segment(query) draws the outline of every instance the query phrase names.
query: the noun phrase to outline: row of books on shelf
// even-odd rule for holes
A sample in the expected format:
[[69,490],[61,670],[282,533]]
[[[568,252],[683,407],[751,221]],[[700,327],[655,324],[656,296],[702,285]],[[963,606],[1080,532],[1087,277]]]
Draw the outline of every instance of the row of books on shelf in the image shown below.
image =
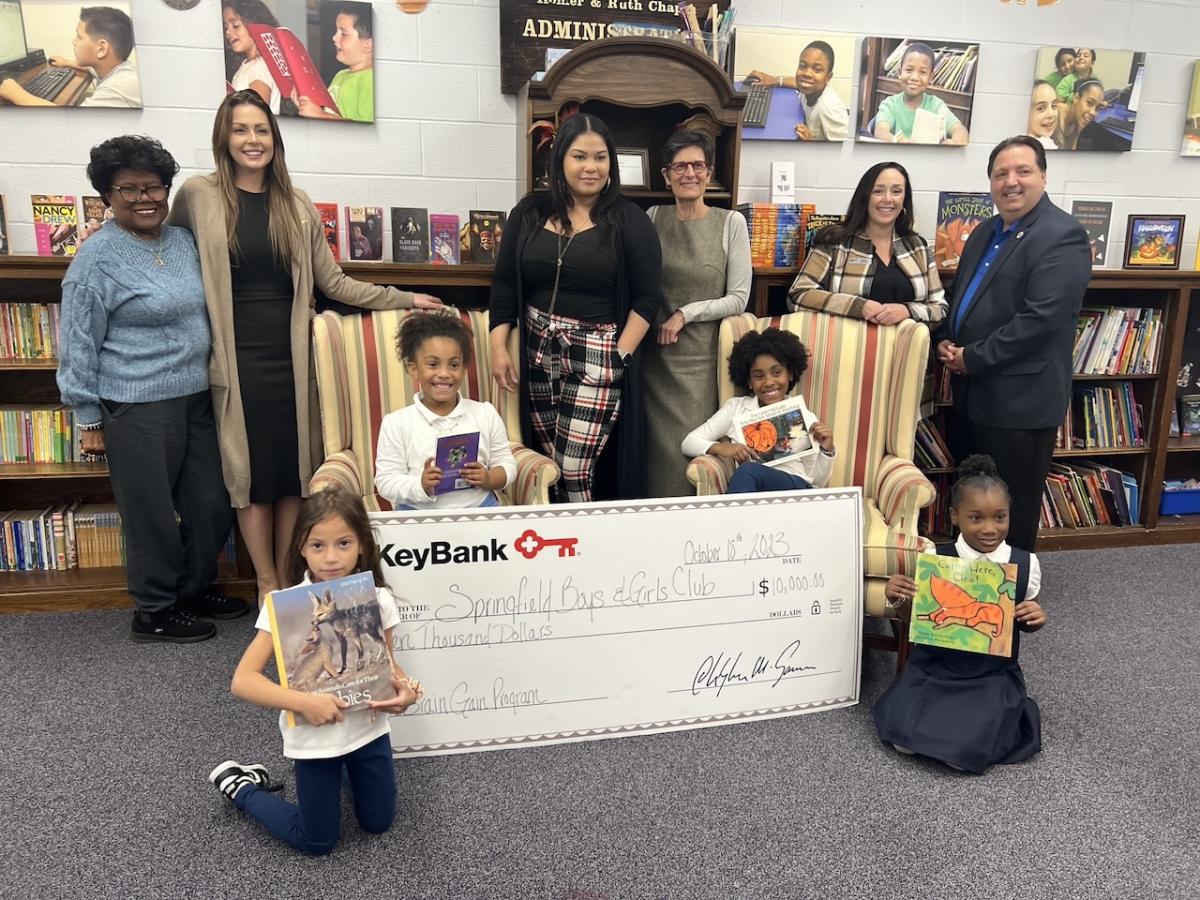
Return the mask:
[[0,304],[0,360],[54,360],[57,356],[61,304],[7,302]]
[[[114,503],[85,503],[76,501],[39,510],[17,510],[0,513],[0,572],[39,571],[59,571],[121,566],[125,565],[125,542],[120,515]],[[235,534],[232,530],[218,557],[219,562],[234,562],[236,558]]]
[[[941,46],[934,46],[935,60],[930,80],[932,86],[960,92],[969,92],[978,55],[977,45],[972,44],[964,48]],[[914,41],[905,40],[888,56],[883,65],[883,75],[894,79],[898,79],[904,55]]]
[[813,204],[763,203],[747,203],[738,205],[737,209],[746,219],[750,237],[752,265],[779,267],[801,266],[811,248],[813,237],[821,228],[844,222],[844,215],[817,214]]
[[1186,394],[1177,397],[1176,408],[1172,410],[1169,428],[1169,437],[1200,438],[1200,394]]
[[1078,528],[1104,526],[1125,526],[1138,524],[1139,490],[1137,481],[1133,475],[1092,461],[1070,464],[1052,463],[1043,495],[1040,525],[1044,528]]
[[[465,221],[456,214],[429,213],[425,208],[390,207],[392,261],[409,263],[457,264],[463,261],[494,264],[506,218],[504,211],[470,211]],[[31,194],[31,210],[38,256],[73,256],[86,239],[113,217],[100,196],[51,195]],[[383,207],[351,206],[340,207],[333,203],[316,203],[325,234],[335,259],[381,261],[384,257],[384,211]],[[0,195],[0,235],[5,233],[5,198]],[[345,217],[345,250],[343,254],[341,217]]]
[[81,431],[75,428],[73,411],[68,407],[60,404],[25,406],[14,404],[0,404],[0,464],[63,463],[91,461],[94,457],[81,449]]
[[1145,446],[1142,407],[1136,400],[1131,382],[1118,382],[1110,386],[1077,386],[1073,388],[1067,416],[1056,437],[1056,448],[1063,449],[1137,448]]
[[954,465],[953,458],[948,446],[939,429],[927,419],[920,419],[917,424],[914,448],[915,461],[919,467],[927,469],[949,468]]
[[1073,373],[1088,375],[1112,375],[1151,374],[1156,372],[1159,347],[1162,335],[1162,314],[1159,309],[1148,307],[1125,308],[1121,307],[1083,307],[1078,318],[1073,354]]

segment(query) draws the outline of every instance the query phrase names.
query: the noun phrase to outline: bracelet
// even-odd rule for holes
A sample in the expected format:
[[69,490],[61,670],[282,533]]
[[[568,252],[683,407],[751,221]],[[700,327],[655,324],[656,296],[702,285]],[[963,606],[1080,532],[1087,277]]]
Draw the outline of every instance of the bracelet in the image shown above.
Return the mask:
[[102,421],[97,421],[97,422],[86,424],[78,424],[75,426],[79,431],[90,432],[103,430],[104,426]]
[[828,457],[834,457],[836,453],[836,448],[833,450],[826,450],[824,447],[820,448],[822,454]]

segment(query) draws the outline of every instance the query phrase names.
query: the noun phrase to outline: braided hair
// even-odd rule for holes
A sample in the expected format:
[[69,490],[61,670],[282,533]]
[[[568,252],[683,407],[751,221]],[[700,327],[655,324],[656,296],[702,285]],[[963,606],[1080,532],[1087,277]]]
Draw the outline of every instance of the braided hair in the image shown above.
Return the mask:
[[960,504],[963,493],[967,490],[1001,490],[1011,504],[1011,497],[1007,485],[999,476],[996,464],[991,456],[984,454],[973,454],[962,460],[958,468],[959,477],[952,487],[948,505],[955,510]]

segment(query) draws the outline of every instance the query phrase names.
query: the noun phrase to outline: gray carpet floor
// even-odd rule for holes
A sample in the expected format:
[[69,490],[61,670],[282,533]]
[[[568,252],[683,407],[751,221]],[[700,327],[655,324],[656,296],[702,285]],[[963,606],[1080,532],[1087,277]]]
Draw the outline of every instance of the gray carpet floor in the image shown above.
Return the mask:
[[228,757],[260,761],[290,782],[273,714],[235,700],[226,688],[253,626],[249,617],[222,628],[217,640],[185,647],[131,644],[126,611],[0,617],[0,679],[10,686],[0,721],[0,898],[569,898],[975,898],[1200,898],[1200,738],[1197,606],[1200,546],[1043,555],[1049,627],[1025,641],[1022,664],[1044,718],[1044,751],[1030,762],[971,777],[887,750],[875,737],[869,707],[891,679],[893,656],[867,652],[861,704],[854,708],[762,722],[645,737],[397,762],[401,802],[396,826],[386,836],[364,836],[344,809],[342,845],[328,858],[311,860],[281,846],[231,807],[204,778],[212,765]]

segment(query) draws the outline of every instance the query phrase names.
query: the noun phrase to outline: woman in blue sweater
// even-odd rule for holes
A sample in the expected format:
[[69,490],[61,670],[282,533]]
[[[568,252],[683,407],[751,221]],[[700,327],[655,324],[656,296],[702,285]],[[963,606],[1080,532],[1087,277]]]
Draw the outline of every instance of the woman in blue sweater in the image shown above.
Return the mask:
[[213,590],[218,554],[232,526],[232,513],[222,477],[208,382],[208,359],[212,347],[198,255],[190,232],[164,224],[171,182],[179,166],[155,139],[123,135],[93,147],[87,177],[113,211],[113,220],[88,239],[73,260],[62,283],[62,316],[58,383],[64,403],[72,407],[83,450],[106,456],[125,537],[128,589],[136,607],[132,628],[133,640],[191,642],[214,636],[214,625],[195,617],[236,618],[249,610],[246,604]]

